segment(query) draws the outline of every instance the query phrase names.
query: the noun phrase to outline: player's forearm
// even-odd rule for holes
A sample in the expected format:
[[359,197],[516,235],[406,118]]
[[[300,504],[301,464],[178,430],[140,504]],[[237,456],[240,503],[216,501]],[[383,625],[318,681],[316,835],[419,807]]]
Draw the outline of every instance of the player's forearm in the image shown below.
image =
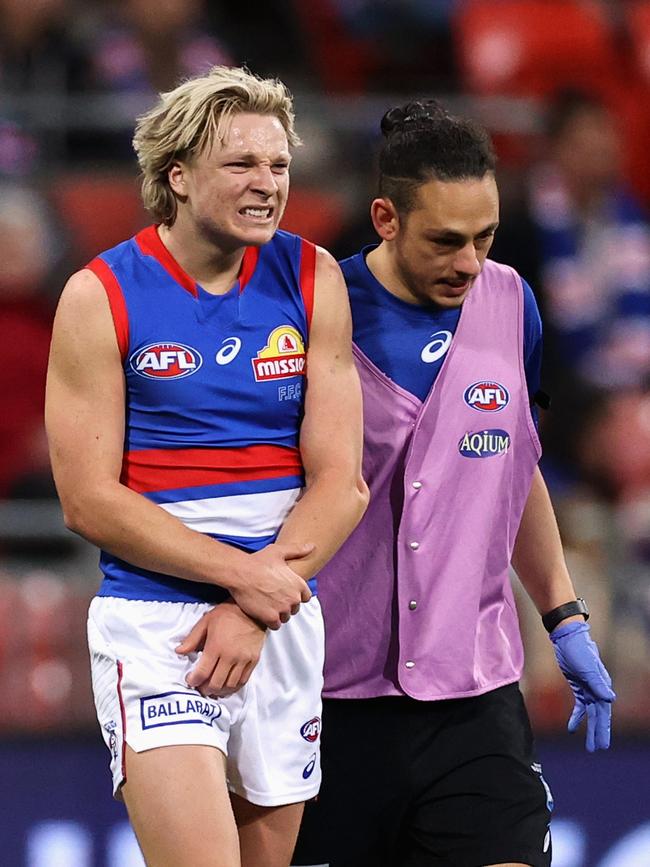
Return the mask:
[[309,483],[303,496],[297,503],[285,522],[279,535],[279,542],[309,542],[315,545],[313,553],[303,558],[288,562],[292,569],[306,579],[313,577],[329,560],[341,546],[360,521],[367,507],[369,498],[368,489],[361,476],[351,473],[346,476],[339,469],[321,473]]
[[550,498],[541,473],[537,467],[518,533],[513,553],[512,564],[522,584],[542,615],[564,603],[576,599],[576,594],[566,564],[559,531]]
[[188,528],[179,520],[141,495],[116,482],[108,482],[97,488],[80,491],[77,484],[74,494],[68,494],[60,487],[60,496],[67,526],[90,542],[135,566],[189,580],[218,585],[230,590],[247,554]]

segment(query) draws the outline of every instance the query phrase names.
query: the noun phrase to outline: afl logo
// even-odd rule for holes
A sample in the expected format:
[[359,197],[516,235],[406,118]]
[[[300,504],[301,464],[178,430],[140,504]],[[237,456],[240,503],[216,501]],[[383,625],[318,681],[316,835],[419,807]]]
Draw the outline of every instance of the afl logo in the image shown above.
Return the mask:
[[131,368],[139,375],[149,378],[162,379],[177,379],[189,376],[197,371],[202,366],[202,357],[198,351],[185,345],[176,343],[155,343],[138,350],[131,356],[130,361]]
[[500,429],[488,429],[478,432],[467,432],[458,443],[458,448],[461,455],[468,458],[487,458],[505,454],[509,449],[511,440],[508,432]]
[[465,390],[464,397],[465,403],[472,408],[482,412],[497,412],[505,408],[509,401],[509,394],[507,389],[499,383],[491,381],[479,381],[471,385]]
[[319,717],[315,717],[303,724],[300,730],[301,736],[307,741],[311,743],[315,742],[318,738],[321,730],[321,721]]

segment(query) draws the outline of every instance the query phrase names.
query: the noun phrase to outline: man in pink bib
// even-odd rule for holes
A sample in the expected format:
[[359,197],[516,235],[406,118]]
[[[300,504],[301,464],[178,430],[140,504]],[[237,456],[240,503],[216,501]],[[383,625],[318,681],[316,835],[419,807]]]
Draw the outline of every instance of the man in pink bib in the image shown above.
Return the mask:
[[588,613],[569,576],[549,495],[537,465],[541,452],[532,405],[539,386],[541,324],[532,291],[511,268],[486,259],[500,218],[494,156],[487,132],[473,123],[450,115],[434,101],[409,103],[388,112],[382,120],[379,193],[370,210],[380,242],[341,263],[351,299],[356,360],[364,395],[364,474],[372,495],[364,520],[318,577],[326,627],[323,787],[318,801],[307,811],[294,864],[330,863],[330,867],[547,867],[550,863],[550,791],[535,760],[529,722],[518,685],[523,665],[523,651],[509,574],[511,563],[542,616],[577,702],[568,727],[572,730],[587,716],[587,749],[608,748],[613,690],[586,623]]

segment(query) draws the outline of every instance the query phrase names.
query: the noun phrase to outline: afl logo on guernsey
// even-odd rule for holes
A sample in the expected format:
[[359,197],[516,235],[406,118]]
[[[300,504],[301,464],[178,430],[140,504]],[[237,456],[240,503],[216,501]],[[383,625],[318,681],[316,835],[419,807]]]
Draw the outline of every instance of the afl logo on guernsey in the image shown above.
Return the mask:
[[491,381],[479,381],[469,386],[464,393],[464,399],[466,404],[472,408],[484,412],[497,412],[505,408],[509,401],[509,394],[506,388],[499,383]]
[[294,327],[287,325],[276,327],[271,333],[264,348],[259,351],[256,358],[252,359],[255,381],[260,382],[304,375],[306,363],[304,344],[301,334]]
[[147,378],[164,379],[177,379],[189,376],[197,371],[202,366],[202,357],[198,351],[185,345],[176,343],[156,343],[137,350],[133,354],[130,359],[130,365],[136,373]]
[[500,429],[488,429],[478,432],[467,432],[458,443],[458,448],[461,455],[468,458],[487,458],[504,454],[508,451],[511,441],[509,433]]

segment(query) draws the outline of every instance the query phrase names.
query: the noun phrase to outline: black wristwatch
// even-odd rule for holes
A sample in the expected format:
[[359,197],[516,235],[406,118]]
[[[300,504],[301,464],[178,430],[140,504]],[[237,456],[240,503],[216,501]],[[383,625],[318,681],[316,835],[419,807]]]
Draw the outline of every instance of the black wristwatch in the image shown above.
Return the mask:
[[568,617],[576,615],[583,615],[586,622],[589,618],[589,611],[586,603],[583,598],[578,598],[574,601],[568,602],[553,609],[542,616],[542,621],[544,626],[549,634],[563,620]]

